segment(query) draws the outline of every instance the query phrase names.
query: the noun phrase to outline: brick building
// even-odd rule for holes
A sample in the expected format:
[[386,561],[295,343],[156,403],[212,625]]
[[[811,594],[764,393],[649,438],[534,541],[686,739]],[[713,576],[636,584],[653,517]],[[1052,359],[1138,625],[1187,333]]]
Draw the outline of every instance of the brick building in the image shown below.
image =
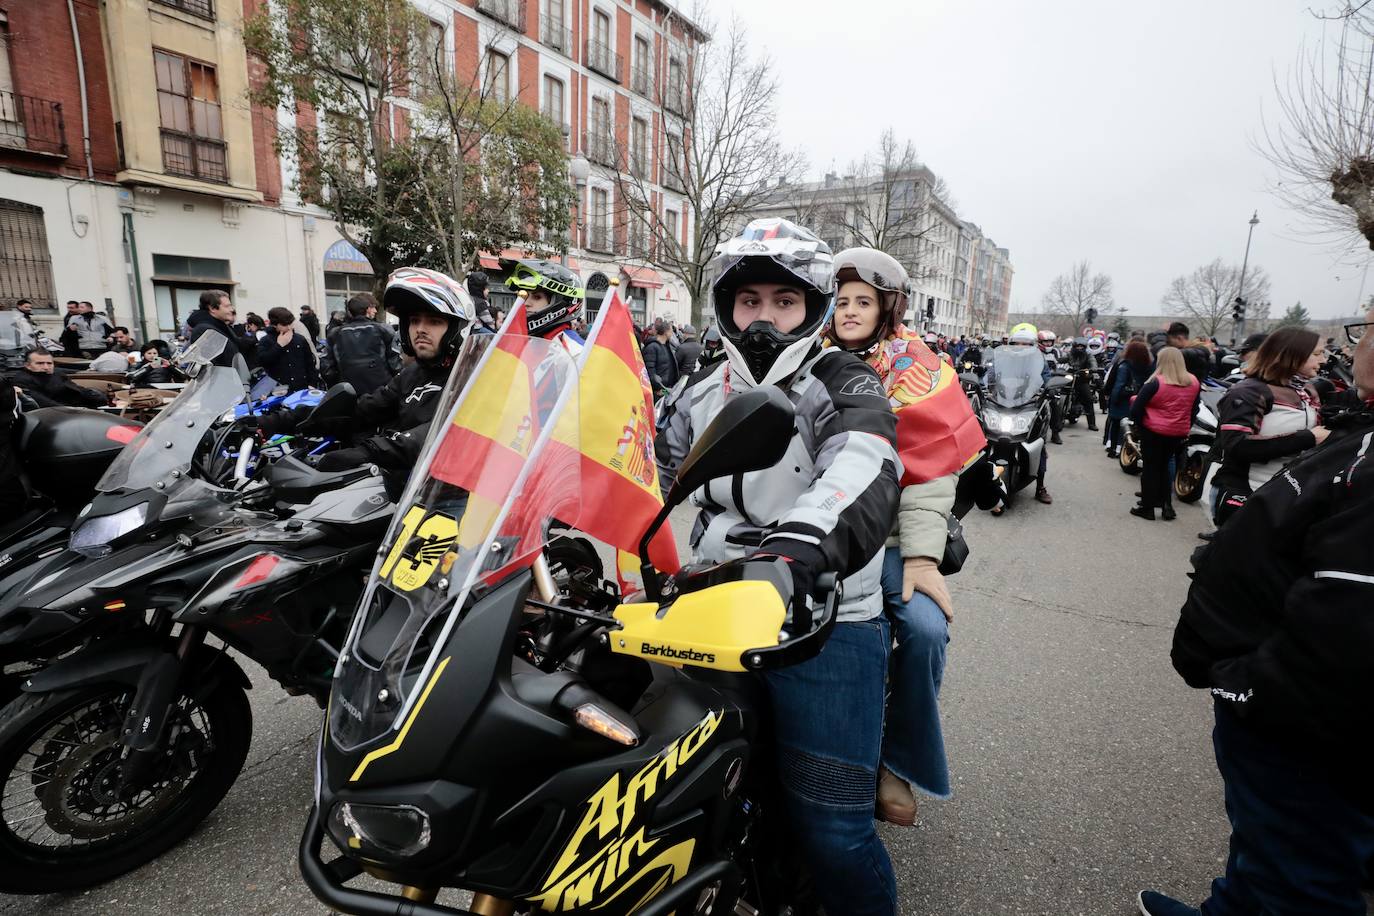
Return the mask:
[[[0,304],[26,295],[40,305],[40,319],[66,299],[91,300],[141,338],[175,335],[204,288],[229,289],[240,314],[311,304],[322,314],[377,282],[370,265],[342,236],[326,211],[305,201],[293,189],[293,168],[274,154],[274,133],[280,123],[312,123],[318,115],[308,108],[272,111],[248,102],[247,92],[261,65],[244,54],[241,25],[263,0],[70,0],[0,0]],[[431,39],[444,48],[460,77],[480,78],[496,90],[538,109],[564,129],[570,158],[588,160],[567,248],[570,261],[587,278],[596,271],[627,276],[626,288],[641,318],[665,314],[684,319],[691,308],[681,285],[654,267],[652,241],[617,199],[616,169],[632,169],[643,176],[655,207],[685,240],[691,237],[691,212],[677,192],[672,152],[682,148],[684,99],[694,46],[707,36],[670,6],[651,0],[412,0],[432,23]],[[497,252],[482,258],[494,270]]]

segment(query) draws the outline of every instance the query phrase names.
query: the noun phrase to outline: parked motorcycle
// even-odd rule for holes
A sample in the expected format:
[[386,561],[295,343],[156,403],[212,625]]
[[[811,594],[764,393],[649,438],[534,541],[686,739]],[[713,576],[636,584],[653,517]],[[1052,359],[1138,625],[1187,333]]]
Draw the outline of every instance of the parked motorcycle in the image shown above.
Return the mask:
[[[574,516],[581,502],[579,447],[565,436],[540,435],[528,452],[490,449],[476,466],[459,447],[465,430],[447,423],[417,465],[343,650],[321,739],[315,801],[299,849],[301,873],[315,896],[340,913],[429,916],[543,910],[572,914],[782,913],[798,887],[794,871],[784,881],[766,719],[753,673],[814,657],[833,628],[840,587],[831,576],[819,588],[825,599],[813,621],[798,616],[783,633],[792,584],[783,561],[751,558],[661,578],[647,562],[647,543],[674,507],[711,479],[771,466],[782,457],[795,420],[789,399],[771,385],[736,395],[699,438],[640,546],[649,604],[557,602],[540,560],[549,518]],[[521,359],[544,372],[544,393],[561,392],[554,414],[539,418],[544,429],[564,428],[577,370],[561,347],[528,339]],[[527,429],[531,403],[502,390],[479,395],[499,412],[484,429]],[[475,893],[468,911],[433,903],[442,887],[462,887]],[[388,883],[382,891],[347,886],[364,870]],[[476,394],[456,402],[448,391],[438,416],[457,416]],[[470,338],[468,351],[490,346],[491,337]],[[325,837],[343,857],[325,858]],[[506,485],[488,493],[484,481]]]
[[1217,433],[1220,401],[1229,386],[1221,382],[1209,379],[1202,387],[1200,405],[1178,459],[1173,485],[1175,498],[1185,503],[1196,502],[1202,497],[1208,470],[1208,458]]
[[[264,478],[238,490],[220,487],[204,473],[223,440],[233,438],[232,409],[245,395],[240,369],[211,365],[209,355],[177,401],[140,432],[111,464],[71,533],[69,547],[7,579],[0,590],[0,618],[6,643],[48,663],[24,677],[19,693],[0,712],[0,892],[41,893],[87,886],[137,867],[183,839],[222,800],[243,764],[252,734],[247,678],[228,652],[231,648],[250,656],[290,691],[325,698],[340,641],[391,507],[370,468],[326,474],[288,457],[269,467]],[[344,392],[337,410],[351,411],[351,392]]]
[[1060,395],[1063,399],[1063,417],[1066,425],[1075,425],[1085,411],[1082,402],[1076,397],[1075,387],[1086,381],[1090,387],[1090,398],[1096,401],[1103,386],[1104,370],[1098,367],[1075,370],[1067,370],[1065,376],[1068,383]]

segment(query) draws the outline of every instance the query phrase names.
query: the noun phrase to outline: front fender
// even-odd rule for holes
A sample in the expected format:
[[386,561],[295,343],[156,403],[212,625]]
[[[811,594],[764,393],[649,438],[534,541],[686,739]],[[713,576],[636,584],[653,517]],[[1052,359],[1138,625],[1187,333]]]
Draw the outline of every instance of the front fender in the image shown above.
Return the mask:
[[[25,693],[46,693],[112,682],[137,686],[144,669],[166,651],[162,646],[153,644],[113,645],[96,642],[86,649],[59,660],[46,668],[27,677],[19,688]],[[220,651],[200,645],[190,663],[196,671],[199,684],[226,679],[239,685],[245,690],[251,689],[251,681],[234,659]]]

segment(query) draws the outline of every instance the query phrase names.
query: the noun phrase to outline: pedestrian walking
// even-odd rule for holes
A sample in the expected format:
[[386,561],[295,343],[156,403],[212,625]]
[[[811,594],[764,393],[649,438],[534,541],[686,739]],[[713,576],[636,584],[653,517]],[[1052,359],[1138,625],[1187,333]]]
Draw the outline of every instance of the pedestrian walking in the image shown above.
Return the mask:
[[1104,443],[1111,458],[1117,459],[1120,453],[1121,437],[1121,421],[1129,415],[1132,401],[1151,376],[1151,357],[1144,340],[1132,339],[1125,347],[1121,358],[1109,376],[1111,388],[1107,398]]
[[1246,378],[1229,389],[1219,405],[1219,431],[1209,457],[1212,468],[1207,490],[1215,524],[1222,525],[1257,489],[1278,473],[1289,459],[1323,442],[1329,431],[1319,424],[1319,397],[1311,382],[1326,357],[1318,333],[1290,326],[1272,332],[1250,357],[1243,370]]
[[283,385],[291,392],[321,385],[321,380],[312,345],[295,327],[296,319],[288,309],[274,306],[268,313],[269,332],[258,344],[258,358],[262,367],[279,385]]
[[398,336],[389,325],[369,319],[367,315],[369,303],[363,296],[355,296],[347,302],[348,320],[328,332],[321,370],[325,381],[331,385],[340,382],[349,382],[359,396],[372,392],[386,385],[401,369]]
[[1157,356],[1155,372],[1141,388],[1130,409],[1131,422],[1139,429],[1143,464],[1141,500],[1129,513],[1138,517],[1154,521],[1156,509],[1161,509],[1163,520],[1173,520],[1176,516],[1172,503],[1172,480],[1169,473],[1170,463],[1187,436],[1200,402],[1200,381],[1187,370],[1182,353],[1175,347],[1164,347]]
[[1374,335],[1374,309],[1359,328],[1352,375],[1362,404],[1333,421],[1329,438],[1257,490],[1194,558],[1193,580],[1174,635],[1171,657],[1175,669],[1191,687],[1210,691],[1214,708],[1213,744],[1231,830],[1225,874],[1212,882],[1210,898],[1198,909],[1153,890],[1141,891],[1136,900],[1144,916],[1363,915],[1367,910],[1360,886],[1374,854],[1374,783],[1368,772],[1374,744],[1374,631],[1369,611],[1374,593],[1374,464],[1367,459],[1374,433]]

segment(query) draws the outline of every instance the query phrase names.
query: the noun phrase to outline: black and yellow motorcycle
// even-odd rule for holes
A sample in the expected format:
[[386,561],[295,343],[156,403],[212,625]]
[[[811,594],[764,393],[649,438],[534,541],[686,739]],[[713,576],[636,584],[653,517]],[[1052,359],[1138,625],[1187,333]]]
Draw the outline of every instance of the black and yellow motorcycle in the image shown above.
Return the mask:
[[[774,797],[766,708],[753,672],[802,662],[818,653],[834,626],[840,588],[832,576],[820,585],[817,610],[787,618],[793,585],[782,560],[750,559],[662,576],[648,564],[648,543],[673,508],[710,479],[767,467],[780,459],[794,428],[792,405],[773,387],[738,394],[700,437],[639,546],[648,601],[623,604],[611,586],[574,588],[552,581],[541,554],[553,518],[574,524],[583,506],[577,367],[559,344],[521,338],[523,365],[513,383],[446,391],[436,424],[375,567],[339,662],[318,754],[316,796],[300,849],[300,870],[315,896],[334,909],[349,914],[654,914],[800,912],[797,873],[786,864]],[[467,910],[435,902],[445,887],[472,892]],[[488,336],[468,341],[463,359],[497,347]],[[349,884],[364,872],[390,885],[386,892]],[[325,856],[326,839],[341,855]]]

